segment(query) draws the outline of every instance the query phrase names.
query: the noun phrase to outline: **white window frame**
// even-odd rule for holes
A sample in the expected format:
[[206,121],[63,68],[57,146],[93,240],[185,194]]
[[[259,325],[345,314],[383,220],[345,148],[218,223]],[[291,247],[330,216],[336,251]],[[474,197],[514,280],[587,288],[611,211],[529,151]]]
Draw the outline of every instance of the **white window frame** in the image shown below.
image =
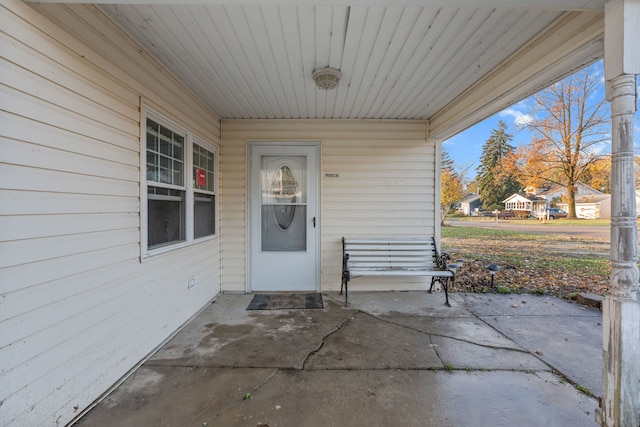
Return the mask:
[[[140,149],[140,197],[141,203],[140,210],[141,260],[159,254],[187,247],[197,243],[217,239],[219,234],[218,186],[219,164],[218,148],[204,138],[200,137],[185,127],[149,106],[143,103],[141,110],[140,131],[141,138]],[[184,185],[180,187],[165,184],[157,185],[155,181],[147,182],[147,161],[146,128],[147,119],[153,120],[161,125],[185,136],[184,169]],[[148,186],[157,186],[185,190],[185,240],[151,249],[148,248]],[[197,190],[194,185],[193,166],[193,147],[194,143],[214,154],[214,191]],[[214,196],[214,234],[194,239],[194,204],[196,192],[203,192]]]

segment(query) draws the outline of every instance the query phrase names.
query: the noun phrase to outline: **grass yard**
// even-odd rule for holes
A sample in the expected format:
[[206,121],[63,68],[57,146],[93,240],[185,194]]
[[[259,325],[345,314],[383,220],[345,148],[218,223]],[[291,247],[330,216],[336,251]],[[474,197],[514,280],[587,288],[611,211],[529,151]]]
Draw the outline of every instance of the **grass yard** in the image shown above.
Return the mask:
[[[463,267],[457,274],[453,291],[464,292],[483,292],[547,294],[572,299],[577,293],[588,292],[603,295],[608,291],[610,270],[608,242],[599,239],[556,235],[460,226],[448,226],[442,228],[442,250],[450,253],[453,263],[457,259],[464,259]],[[490,275],[486,267],[492,263],[497,264],[500,268],[494,279],[494,288],[490,288]]]
[[[595,226],[610,227],[610,219],[592,219],[588,220],[582,219],[563,219],[546,221],[531,219],[507,219],[511,223],[517,223],[529,225],[542,225],[546,226],[550,225],[557,226],[585,226],[583,225]],[[471,223],[476,222],[490,222],[495,221],[495,218],[487,217],[459,216],[451,216],[447,219],[458,221],[463,221]]]

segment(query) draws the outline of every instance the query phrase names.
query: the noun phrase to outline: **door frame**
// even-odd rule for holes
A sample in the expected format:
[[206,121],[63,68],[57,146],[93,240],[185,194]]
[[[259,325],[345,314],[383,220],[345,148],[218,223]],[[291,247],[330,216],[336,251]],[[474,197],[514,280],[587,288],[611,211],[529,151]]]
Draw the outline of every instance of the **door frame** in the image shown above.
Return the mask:
[[[311,147],[315,149],[315,165],[316,183],[314,191],[316,198],[315,210],[313,213],[316,219],[315,236],[315,272],[314,276],[316,293],[321,291],[321,274],[320,270],[321,262],[321,226],[322,222],[320,217],[321,193],[321,140],[304,140],[286,141],[270,140],[266,141],[256,140],[251,140],[247,142],[247,149],[246,154],[247,164],[246,177],[247,183],[246,206],[246,222],[247,226],[246,247],[247,260],[246,267],[246,281],[245,290],[248,294],[253,292],[251,283],[252,273],[252,245],[255,244],[253,237],[255,232],[260,233],[260,230],[253,230],[252,220],[253,196],[253,184],[252,180],[253,166],[253,148],[258,147],[273,146],[282,147],[285,151],[287,147]],[[311,187],[307,191],[312,192]]]

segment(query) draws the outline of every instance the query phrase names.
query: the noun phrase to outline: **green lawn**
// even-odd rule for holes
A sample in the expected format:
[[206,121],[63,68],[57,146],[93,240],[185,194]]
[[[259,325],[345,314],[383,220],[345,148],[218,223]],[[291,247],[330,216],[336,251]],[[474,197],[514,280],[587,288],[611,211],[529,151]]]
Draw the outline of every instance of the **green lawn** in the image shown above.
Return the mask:
[[[500,220],[501,222],[505,221],[530,225],[538,225],[543,226],[552,225],[575,226],[595,226],[610,227],[610,219],[596,219],[592,220],[586,219],[562,219],[545,221],[529,219],[509,219],[507,220]],[[486,222],[495,221],[495,218],[483,217],[461,216],[450,216],[445,220],[463,221],[472,223],[475,222]]]

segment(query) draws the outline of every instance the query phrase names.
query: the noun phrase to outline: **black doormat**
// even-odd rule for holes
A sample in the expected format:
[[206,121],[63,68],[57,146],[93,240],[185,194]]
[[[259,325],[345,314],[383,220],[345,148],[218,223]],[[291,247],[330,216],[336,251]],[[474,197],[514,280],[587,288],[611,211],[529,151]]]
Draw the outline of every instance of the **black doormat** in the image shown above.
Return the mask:
[[321,293],[286,294],[256,294],[247,308],[247,310],[274,310],[297,309],[323,309],[323,302]]

